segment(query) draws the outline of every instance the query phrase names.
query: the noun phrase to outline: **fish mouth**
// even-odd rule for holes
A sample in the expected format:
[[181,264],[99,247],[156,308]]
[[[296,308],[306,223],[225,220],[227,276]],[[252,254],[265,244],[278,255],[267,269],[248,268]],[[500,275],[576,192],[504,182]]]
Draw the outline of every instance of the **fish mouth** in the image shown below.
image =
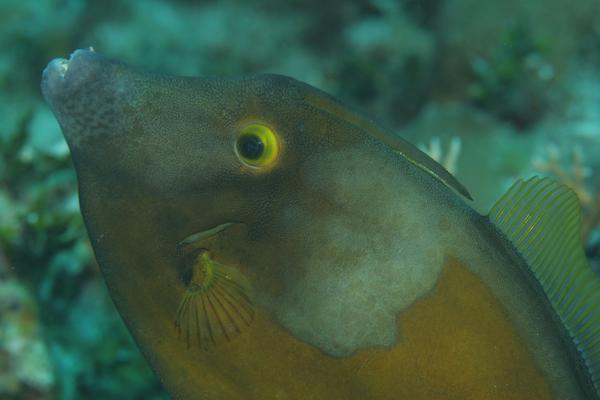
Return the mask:
[[[61,94],[66,94],[76,88],[74,84],[82,81],[81,77],[79,73],[85,70],[89,65],[89,61],[100,57],[91,47],[88,49],[78,49],[73,52],[68,59],[62,58],[56,58],[49,62],[42,74],[42,92],[47,101],[52,105]],[[80,78],[76,79],[79,74]]]
[[57,58],[49,62],[42,74],[41,90],[44,97],[50,106],[62,128],[63,133],[71,149],[75,147],[81,148],[80,144],[96,138],[118,137],[130,127],[127,112],[139,94],[129,76],[134,75],[124,64],[100,55],[90,48],[75,50],[68,59]]

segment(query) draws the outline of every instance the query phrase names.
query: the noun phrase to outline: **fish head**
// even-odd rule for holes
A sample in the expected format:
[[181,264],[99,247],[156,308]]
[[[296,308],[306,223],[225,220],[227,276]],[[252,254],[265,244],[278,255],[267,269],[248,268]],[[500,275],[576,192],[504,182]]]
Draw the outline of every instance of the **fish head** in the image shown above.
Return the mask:
[[[86,50],[77,50],[69,60],[54,59],[43,72],[42,92],[56,115],[68,143],[79,181],[81,209],[95,254],[116,306],[141,350],[174,398],[367,398],[377,380],[388,373],[383,390],[393,399],[398,394],[397,370],[412,370],[414,357],[409,341],[407,353],[400,350],[399,317],[420,299],[433,292],[448,259],[446,253],[472,241],[496,237],[451,189],[469,199],[468,191],[437,163],[401,139],[386,132],[321,91],[286,76],[264,75],[243,78],[184,78],[149,73]],[[542,185],[568,197],[570,210],[576,209],[576,196],[543,180],[515,185],[517,194],[540,192],[521,190],[521,184]],[[440,333],[426,325],[443,314],[436,307],[427,322],[419,320],[413,326],[424,330],[415,336]],[[505,211],[505,202],[492,216],[504,230],[523,226],[501,217]],[[428,384],[426,375],[406,375],[409,386],[416,382],[419,393]],[[368,377],[361,369],[373,360],[378,365]],[[461,299],[457,307],[471,313]],[[363,387],[352,382],[374,380]],[[569,222],[575,238],[578,226]],[[438,383],[438,364],[432,363]],[[450,364],[455,371],[454,347]],[[458,288],[468,276],[456,280]],[[578,259],[586,267],[582,251]]]
[[[97,258],[122,314],[137,316],[129,320],[142,320],[144,304],[157,293],[174,293],[157,308],[170,308],[165,314],[171,318],[191,278],[189,257],[194,258],[198,249],[209,249],[214,256],[240,264],[253,279],[255,286],[274,286],[269,277],[283,275],[287,269],[294,269],[295,254],[301,255],[310,252],[302,243],[308,223],[316,227],[342,192],[323,188],[322,176],[356,162],[350,155],[329,156],[340,149],[361,147],[362,157],[386,148],[346,121],[319,106],[317,99],[334,102],[325,94],[292,78],[276,75],[263,75],[239,78],[185,78],[149,73],[103,56],[91,50],[76,50],[69,59],[54,59],[43,72],[42,91],[58,120],[69,145],[78,177],[81,208]],[[130,297],[131,287],[139,288],[132,300],[119,300]]]
[[280,195],[295,190],[288,182],[314,160],[336,147],[365,141],[364,135],[352,135],[353,131],[341,118],[335,118],[311,104],[308,98],[324,94],[294,79],[277,75],[264,75],[235,79],[213,79],[173,77],[149,73],[102,56],[90,50],[76,50],[68,60],[56,59],[49,64],[43,75],[42,90],[58,119],[68,143],[78,173],[92,178],[97,191],[102,187],[121,188],[128,192],[138,192],[140,196],[161,198],[163,204],[154,211],[181,221],[182,231],[200,231],[229,222],[238,222],[250,225],[259,223],[264,233],[268,221],[264,218],[269,203]]
[[[187,78],[148,73],[88,50],[77,50],[69,60],[56,59],[43,72],[42,91],[58,119],[68,143],[78,177],[81,209],[94,251],[117,308],[148,360],[174,393],[188,390],[179,373],[182,365],[207,377],[242,368],[239,363],[254,358],[236,358],[240,353],[257,354],[255,363],[268,356],[274,344],[297,346],[301,343],[331,357],[346,357],[365,347],[393,345],[397,337],[396,316],[400,301],[414,301],[418,294],[410,286],[403,300],[401,287],[390,284],[398,270],[394,268],[400,256],[417,276],[425,253],[413,240],[422,236],[427,224],[421,222],[423,210],[432,208],[424,202],[436,180],[427,172],[437,167],[414,151],[319,90],[291,78],[277,75],[261,75],[239,78]],[[195,350],[224,349],[207,355]],[[246,335],[239,343],[233,337]],[[197,385],[208,384],[204,377]]]

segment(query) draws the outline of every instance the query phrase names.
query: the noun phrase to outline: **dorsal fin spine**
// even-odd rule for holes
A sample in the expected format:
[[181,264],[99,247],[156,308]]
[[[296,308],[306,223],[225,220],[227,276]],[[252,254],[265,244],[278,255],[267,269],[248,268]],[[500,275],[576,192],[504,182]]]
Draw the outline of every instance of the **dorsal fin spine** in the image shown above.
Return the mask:
[[377,125],[369,119],[362,116],[358,112],[353,112],[328,95],[313,88],[306,92],[305,101],[309,104],[321,111],[341,119],[364,131],[388,146],[412,164],[426,172],[467,199],[473,200],[467,189],[449,172],[441,165],[409,142],[396,135],[390,133]]

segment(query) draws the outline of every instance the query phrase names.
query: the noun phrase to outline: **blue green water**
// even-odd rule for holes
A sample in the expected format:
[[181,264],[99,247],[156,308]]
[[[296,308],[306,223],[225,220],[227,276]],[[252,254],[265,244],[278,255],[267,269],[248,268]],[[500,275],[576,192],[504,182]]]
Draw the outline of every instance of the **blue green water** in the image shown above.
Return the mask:
[[109,298],[91,252],[78,207],[75,176],[66,145],[55,120],[41,96],[39,86],[42,69],[51,58],[68,56],[73,49],[93,46],[98,52],[150,69],[182,75],[232,75],[272,72],[290,75],[332,93],[427,150],[464,183],[475,197],[475,206],[483,213],[516,178],[548,174],[572,186],[580,197],[584,212],[584,239],[591,264],[600,269],[600,173],[600,115],[600,2],[596,0],[571,0],[566,10],[564,0],[494,1],[467,0],[273,1],[164,1],[0,0],[0,157],[0,399],[156,399],[167,398],[126,331]]

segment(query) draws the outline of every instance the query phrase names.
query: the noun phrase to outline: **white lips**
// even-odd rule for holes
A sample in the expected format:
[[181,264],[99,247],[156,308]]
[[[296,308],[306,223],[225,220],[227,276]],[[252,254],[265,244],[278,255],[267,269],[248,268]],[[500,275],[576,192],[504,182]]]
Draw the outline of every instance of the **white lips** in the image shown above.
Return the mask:
[[69,60],[64,59],[60,58],[62,59],[56,59],[55,62],[55,67],[61,78],[64,78],[69,66]]
[[[76,50],[70,55],[69,59],[61,58],[56,58],[51,61],[48,65],[47,69],[53,69],[57,73],[60,78],[64,78],[67,71],[68,71],[71,61],[76,54],[77,53],[86,50]],[[92,51],[90,52],[95,52],[94,48],[90,46],[87,50]]]

